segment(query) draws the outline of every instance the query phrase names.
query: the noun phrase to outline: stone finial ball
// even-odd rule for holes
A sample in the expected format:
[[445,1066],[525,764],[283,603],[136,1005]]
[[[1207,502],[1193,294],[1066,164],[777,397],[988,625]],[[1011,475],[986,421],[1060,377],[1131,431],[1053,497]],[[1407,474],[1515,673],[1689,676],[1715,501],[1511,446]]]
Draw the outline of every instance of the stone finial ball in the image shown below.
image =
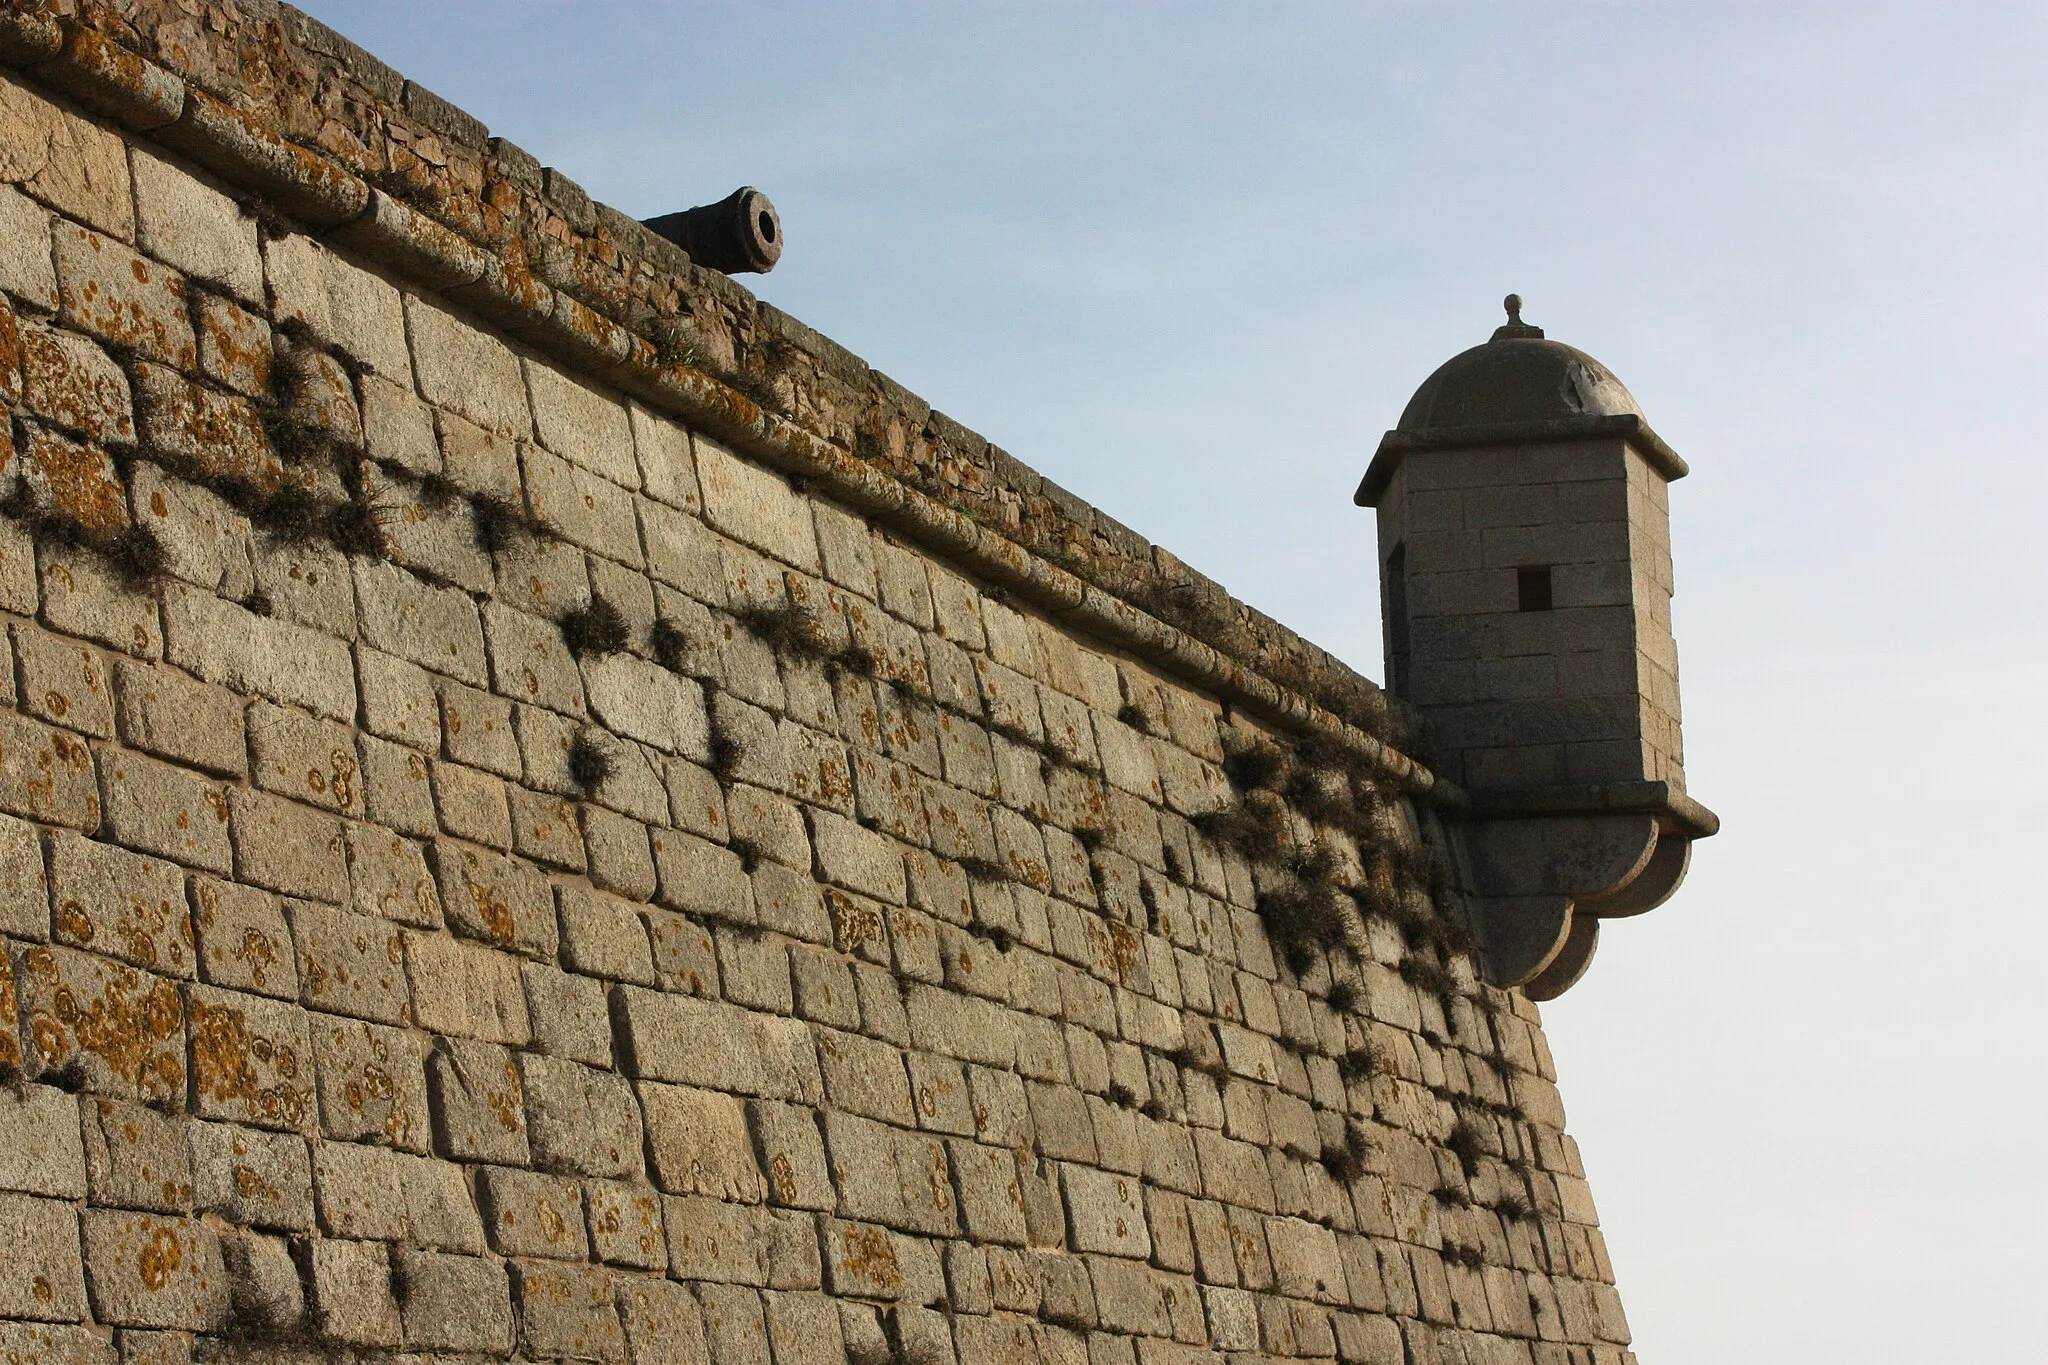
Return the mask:
[[1518,294],[1510,293],[1505,297],[1503,305],[1510,319],[1519,322],[1523,301]]

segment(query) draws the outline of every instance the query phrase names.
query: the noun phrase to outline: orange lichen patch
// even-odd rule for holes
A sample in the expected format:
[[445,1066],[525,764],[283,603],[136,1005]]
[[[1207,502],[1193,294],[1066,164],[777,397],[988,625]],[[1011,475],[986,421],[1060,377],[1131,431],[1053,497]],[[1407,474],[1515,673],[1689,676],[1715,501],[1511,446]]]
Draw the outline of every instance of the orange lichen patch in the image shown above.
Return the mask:
[[464,881],[478,920],[492,940],[502,945],[511,945],[516,939],[516,922],[512,911],[502,891],[494,885],[479,881],[466,870]]
[[[132,443],[135,435],[128,387],[118,367],[87,339],[77,335],[36,328],[23,335],[17,348],[24,399],[31,412],[60,428],[117,444]],[[0,368],[13,368],[7,357],[0,354]],[[5,338],[0,336],[0,350],[6,346]]]
[[208,477],[243,479],[265,492],[273,492],[284,482],[284,465],[272,448],[256,408],[245,399],[200,387],[156,367],[144,367],[139,383],[145,406],[145,436],[173,463]]
[[310,1058],[300,1056],[300,1046],[294,1039],[274,1037],[251,1027],[245,1010],[205,999],[195,991],[191,1011],[193,1073],[204,1111],[227,1112],[270,1126],[295,1129],[303,1126],[310,1115],[312,1098]]
[[[35,818],[71,825],[97,826],[100,813],[99,797],[92,781],[91,753],[83,742],[63,732],[36,727],[5,725],[9,713],[0,712],[0,792],[11,798],[8,808]],[[53,565],[52,574],[64,571],[63,565]]]
[[480,1098],[506,1132],[518,1132],[524,1125],[524,1099],[520,1074],[516,1066],[508,1061],[503,1068],[503,1082],[501,1086],[494,1087],[487,1084],[482,1088]]
[[1134,974],[1144,955],[1143,937],[1129,926],[1090,918],[1084,922],[1086,931],[1098,960],[1113,972],[1120,982],[1131,984]]
[[1006,851],[1001,859],[1014,879],[1040,891],[1049,891],[1051,887],[1050,869],[1044,861],[1028,857],[1013,851]]
[[842,891],[827,887],[824,894],[834,925],[836,936],[842,951],[852,952],[867,944],[883,942],[884,928],[881,915],[875,908],[857,901]]
[[902,1274],[892,1239],[886,1231],[876,1227],[848,1223],[841,1227],[839,1266],[849,1276],[880,1288],[892,1297],[902,1287]]
[[270,339],[268,326],[255,316],[225,301],[209,297],[198,312],[198,332],[202,361],[207,374],[243,392],[255,394],[269,393],[275,352]]
[[183,1246],[176,1230],[169,1225],[157,1224],[139,1250],[136,1263],[138,1276],[143,1285],[152,1291],[160,1291],[168,1285],[183,1261]]
[[543,812],[533,819],[532,832],[538,846],[575,849],[579,847],[582,836],[575,803],[557,800],[539,808]]
[[147,1098],[182,1096],[185,1088],[183,1003],[174,984],[122,965],[63,948],[38,946],[23,953],[22,1011],[36,1059],[46,1068],[59,1068],[83,1060],[103,1068],[114,1089],[130,1091]]
[[336,748],[329,753],[327,768],[313,767],[308,768],[307,783],[309,792],[317,798],[324,797],[345,813],[352,813],[356,804],[357,772],[355,757],[345,749]]
[[105,886],[85,900],[67,896],[60,899],[54,909],[53,923],[58,941],[114,954],[142,968],[185,972],[193,957],[194,945],[192,926],[182,903],[151,894],[132,884]]
[[[614,1245],[625,1226],[628,1212],[638,1230],[632,1243],[641,1263],[651,1262],[662,1244],[659,1232],[659,1200],[651,1193],[638,1193],[622,1199],[616,1193],[592,1191],[591,1227],[600,1243]],[[785,1156],[783,1160],[786,1169],[788,1164]]]
[[796,1198],[798,1188],[793,1165],[786,1153],[777,1152],[769,1164],[770,1179],[780,1202],[788,1204]]
[[926,1184],[933,1210],[942,1214],[951,1214],[953,1207],[953,1193],[949,1172],[948,1160],[943,1147],[933,1144],[923,1162],[922,1178]]
[[111,457],[104,450],[72,441],[41,427],[30,428],[23,452],[23,475],[46,495],[50,508],[94,532],[112,532],[127,526],[129,519],[124,490]]
[[[225,949],[226,955],[244,968],[251,983],[259,990],[268,990],[270,976],[289,961],[288,953],[275,938],[253,925],[243,927],[240,938]],[[194,889],[199,931],[207,934],[213,930],[221,911],[219,889],[214,883],[195,879]]]
[[23,1061],[19,1037],[13,1022],[19,1018],[17,995],[10,954],[0,949],[0,1021],[6,1021],[7,1026],[0,1029],[0,1068],[18,1068]]
[[22,399],[22,373],[24,362],[20,330],[12,308],[6,302],[4,296],[0,296],[0,402],[15,404]]

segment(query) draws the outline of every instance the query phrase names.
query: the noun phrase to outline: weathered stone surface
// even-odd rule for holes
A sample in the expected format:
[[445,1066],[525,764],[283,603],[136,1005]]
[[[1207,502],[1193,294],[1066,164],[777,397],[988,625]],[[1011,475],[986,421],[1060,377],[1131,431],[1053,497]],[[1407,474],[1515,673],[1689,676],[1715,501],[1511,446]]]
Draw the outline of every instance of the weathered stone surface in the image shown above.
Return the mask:
[[144,363],[135,368],[135,392],[142,443],[178,471],[194,478],[232,478],[246,481],[265,491],[274,490],[284,479],[283,463],[272,449],[257,409],[247,398],[220,392],[192,382],[170,367]]
[[533,425],[520,363],[507,347],[440,308],[417,297],[407,296],[404,301],[414,365],[422,394],[429,402],[452,411],[490,433],[507,436],[530,436]]
[[343,1346],[394,1347],[403,1342],[402,1325],[392,1286],[392,1270],[386,1246],[377,1242],[320,1239],[311,1243],[308,1250],[308,1281],[313,1295],[315,1319],[322,1336]]
[[166,1101],[185,1095],[185,1008],[173,982],[69,948],[37,945],[15,953],[14,971],[31,1070],[61,1072],[76,1066],[88,1089],[98,1093],[146,1101]]
[[49,1086],[25,1085],[0,1092],[0,1190],[61,1199],[83,1199],[87,1193],[85,1155],[80,1135],[80,1103],[77,1097]]
[[411,1152],[427,1152],[430,1134],[426,1074],[427,1040],[418,1033],[329,1015],[316,1015],[308,1022],[316,1071],[321,1133],[330,1140],[381,1142]]
[[222,785],[137,754],[102,747],[97,751],[103,800],[104,833],[121,844],[219,874],[228,874],[233,866],[228,800]]
[[115,1365],[118,1358],[112,1345],[105,1336],[88,1328],[37,1322],[0,1322],[0,1361],[7,1365]]
[[401,929],[389,922],[322,905],[294,902],[286,908],[297,953],[302,1002],[313,1008],[391,1025],[409,1021],[409,998]]
[[50,911],[41,840],[34,824],[0,815],[0,889],[0,932],[15,938],[41,940],[49,937]]
[[190,1212],[194,1201],[193,1174],[187,1138],[188,1122],[127,1102],[90,1099],[79,1107],[90,1200],[95,1205],[170,1213]]
[[602,1177],[623,1178],[640,1176],[642,1165],[641,1119],[630,1084],[623,1077],[571,1061],[528,1054],[520,1059],[535,1163],[544,1169]]
[[489,1167],[478,1172],[478,1199],[492,1247],[502,1255],[580,1260],[589,1255],[581,1190],[575,1181],[523,1171]]
[[351,908],[415,927],[436,927],[442,922],[438,890],[421,846],[371,825],[350,824],[345,835],[351,886]]
[[558,890],[563,960],[570,969],[583,974],[649,986],[655,984],[655,967],[645,925],[633,905],[586,889],[564,886]]
[[192,1082],[201,1116],[278,1129],[311,1130],[315,1116],[314,1056],[309,1042],[306,1014],[295,1005],[206,986],[189,987]]
[[775,1203],[787,1207],[831,1211],[837,1202],[815,1113],[810,1109],[759,1100],[748,1105],[748,1116],[761,1169],[766,1172],[768,1197]]
[[904,1271],[896,1239],[887,1229],[870,1224],[830,1219],[825,1225],[824,1235],[826,1286],[831,1293],[843,1296],[885,1300],[895,1300],[904,1289]]
[[166,976],[190,977],[194,968],[194,938],[187,912],[183,877],[176,865],[136,855],[65,831],[52,836],[47,847],[54,941],[111,955]]
[[625,1357],[625,1341],[615,1305],[611,1274],[600,1268],[539,1261],[513,1261],[511,1268],[518,1301],[521,1349],[534,1357],[618,1362]]
[[440,1034],[518,1046],[528,1043],[533,1034],[517,960],[489,948],[457,942],[440,935],[409,933],[405,935],[405,963],[413,994],[415,1020],[423,1027]]
[[634,452],[634,437],[625,404],[578,383],[552,367],[527,360],[524,365],[539,440],[551,450],[629,489],[639,486],[639,475]]
[[356,268],[309,237],[295,233],[269,239],[263,248],[266,278],[275,297],[276,316],[303,324],[313,335],[385,375],[402,378],[411,368],[400,293],[384,280]]
[[671,1197],[664,1199],[664,1220],[667,1231],[671,1273],[688,1280],[764,1286],[768,1278],[772,1221],[764,1209],[703,1197]]
[[699,439],[695,443],[698,479],[703,494],[705,519],[717,530],[782,561],[814,573],[820,569],[818,545],[808,505],[779,476],[735,456],[711,440]]
[[514,1343],[514,1323],[506,1272],[499,1263],[484,1258],[404,1250],[394,1253],[394,1276],[402,1287],[401,1313],[405,1345],[411,1349],[486,1353],[500,1355],[510,1351]]
[[11,1253],[0,1261],[0,1313],[12,1317],[76,1322],[86,1317],[86,1292],[79,1251],[78,1213],[71,1203],[0,1192],[0,1234]]
[[82,335],[58,329],[29,327],[20,332],[21,392],[27,411],[74,436],[98,446],[130,447],[137,437],[128,381],[119,366],[96,344]]
[[0,182],[16,186],[57,209],[119,238],[133,236],[133,203],[127,153],[119,137],[96,124],[67,113],[31,89],[11,73],[0,74],[0,125],[8,130],[0,144]]
[[[51,251],[49,214],[14,188],[0,184],[0,289],[47,311],[54,311],[57,301],[56,280]],[[10,94],[0,94],[0,99],[10,99]]]
[[235,1321],[248,1324],[255,1332],[288,1333],[301,1329],[306,1313],[303,1284],[287,1243],[282,1239],[253,1234],[241,1234],[224,1237],[222,1251],[230,1282],[230,1310]]
[[294,1000],[299,999],[296,960],[289,929],[277,897],[259,890],[205,877],[196,877],[190,883],[192,922],[197,935],[200,978],[211,984]]
[[701,763],[709,757],[709,725],[700,687],[650,662],[622,654],[585,662],[584,671],[591,706],[598,719],[615,732]]
[[738,855],[725,847],[679,831],[665,831],[652,837],[658,884],[657,895],[663,904],[716,919],[750,924],[756,919],[751,886]]
[[246,397],[261,397],[269,394],[274,372],[274,334],[268,322],[262,317],[212,292],[202,292],[196,300],[195,321],[202,373]]
[[597,1180],[586,1182],[591,1240],[598,1259],[608,1263],[642,1269],[662,1269],[667,1265],[660,1197],[649,1186]]
[[45,541],[38,555],[38,586],[41,596],[43,621],[51,627],[147,659],[162,657],[165,641],[155,596],[133,586],[105,557],[86,550],[68,548]]
[[741,1101],[731,1096],[688,1087],[642,1082],[638,1088],[647,1123],[648,1145],[655,1183],[666,1192],[753,1203],[764,1198],[762,1179],[754,1158]]
[[488,685],[483,629],[474,603],[458,590],[430,586],[396,566],[358,558],[354,563],[362,638],[367,643],[426,668],[451,675],[476,687]]
[[306,1143],[296,1136],[219,1124],[199,1123],[190,1130],[196,1205],[202,1211],[215,1213],[238,1225],[298,1232],[310,1231],[314,1223],[314,1203],[311,1168]]
[[0,810],[50,823],[91,830],[99,825],[101,807],[89,752],[83,740],[8,712],[0,712]]
[[469,937],[537,959],[553,958],[559,935],[551,896],[545,879],[530,867],[485,850],[444,840],[433,845],[433,860],[443,908],[451,927]]
[[673,1362],[677,1365],[713,1365],[704,1336],[703,1318],[697,1301],[686,1286],[666,1280],[633,1279],[620,1282],[616,1299],[627,1342],[632,1365],[652,1365],[656,1362]]
[[520,965],[535,1047],[546,1056],[608,1069],[613,1065],[612,1037],[603,981],[566,972],[540,963],[527,962]]
[[191,370],[198,365],[196,342],[189,320],[186,286],[182,275],[135,253],[117,240],[61,221],[53,230],[59,285],[59,317],[65,322],[103,340],[180,369]]
[[166,592],[163,615],[169,660],[208,682],[218,683],[238,693],[259,695],[284,705],[297,705],[330,719],[351,720],[357,711],[354,670],[346,643],[289,622],[258,616],[241,607],[176,584]]
[[248,765],[243,709],[231,693],[193,680],[174,670],[123,659],[115,661],[114,674],[120,733],[125,742],[161,757],[223,776],[242,776]]
[[226,196],[214,191],[183,171],[151,155],[137,152],[131,159],[136,205],[137,244],[143,251],[196,278],[207,280],[246,300],[263,300],[263,273],[254,217],[244,213]]
[[427,1071],[436,1149],[440,1155],[460,1161],[484,1161],[523,1167],[528,1158],[524,1093],[519,1070],[510,1053],[496,1045],[469,1040],[442,1039],[428,1059]]
[[361,814],[363,805],[353,732],[344,726],[260,701],[249,708],[247,719],[252,760],[251,775],[257,786],[293,799],[352,816]]
[[95,1316],[101,1321],[122,1326],[206,1331],[218,1327],[229,1310],[229,1287],[217,1235],[199,1222],[144,1213],[88,1210],[83,1216],[82,1227]]

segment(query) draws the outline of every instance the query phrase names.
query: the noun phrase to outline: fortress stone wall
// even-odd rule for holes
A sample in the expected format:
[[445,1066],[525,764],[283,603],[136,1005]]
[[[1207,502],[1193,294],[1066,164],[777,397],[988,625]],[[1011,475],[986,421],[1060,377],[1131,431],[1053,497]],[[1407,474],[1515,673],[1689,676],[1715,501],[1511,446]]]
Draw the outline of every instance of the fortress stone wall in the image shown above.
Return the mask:
[[1367,681],[787,318],[288,6],[203,0],[0,7],[0,934],[0,1363],[532,1360],[741,1365],[1118,1365],[1329,1358],[1382,1365],[1621,1365],[1629,1337],[1533,1003],[1477,979],[1439,817],[1461,794],[1409,754],[1412,719]]

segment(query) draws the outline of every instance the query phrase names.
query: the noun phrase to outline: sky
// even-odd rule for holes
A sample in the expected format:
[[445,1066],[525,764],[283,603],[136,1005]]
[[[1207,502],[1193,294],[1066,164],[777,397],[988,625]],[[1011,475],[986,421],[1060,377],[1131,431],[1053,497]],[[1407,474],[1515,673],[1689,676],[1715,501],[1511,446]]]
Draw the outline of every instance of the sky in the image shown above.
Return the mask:
[[1741,3],[605,3],[299,0],[307,9],[619,208],[643,218],[760,186],[781,210],[788,249],[775,273],[746,283],[958,419],[1374,677],[1381,676],[1371,520],[1349,497],[1381,433],[1436,364],[1488,336],[1511,289],[1533,321],[1614,369],[1694,473],[1671,490],[1689,790],[1724,818],[1673,902],[1611,926],[1590,975],[1544,1016],[1642,1359],[1655,1365],[2038,1361],[2048,1250],[2045,883],[2038,854],[2048,756],[2048,460],[2048,4]]

